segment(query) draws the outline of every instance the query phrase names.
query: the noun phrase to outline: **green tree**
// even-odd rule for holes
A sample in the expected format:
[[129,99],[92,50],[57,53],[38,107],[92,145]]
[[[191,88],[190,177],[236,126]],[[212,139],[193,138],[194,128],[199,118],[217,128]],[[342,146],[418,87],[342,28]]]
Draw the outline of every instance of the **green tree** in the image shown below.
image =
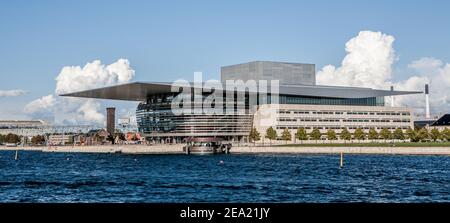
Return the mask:
[[327,132],[327,139],[330,140],[337,140],[336,132],[332,129],[329,129]]
[[442,131],[442,138],[446,140],[446,141],[450,141],[450,129],[446,128]]
[[360,140],[364,140],[366,138],[366,134],[364,132],[361,128],[357,128],[354,133],[354,135],[355,139]]
[[255,143],[261,139],[260,134],[255,127],[253,127],[250,132],[249,136],[250,140],[254,142]]
[[125,134],[120,131],[116,129],[115,133],[114,134],[114,139],[118,139],[120,141],[125,141],[126,139]]
[[419,141],[417,136],[417,132],[415,130],[410,127],[408,127],[408,129],[406,131],[406,135],[408,139],[410,139],[411,142],[415,142]]
[[303,140],[307,140],[308,139],[308,135],[305,129],[303,128],[298,128],[296,133],[295,135],[297,139],[303,141]]
[[375,128],[370,128],[368,135],[368,139],[371,140],[375,140],[379,138],[379,135]]
[[41,135],[35,135],[37,136],[33,136],[31,140],[32,145],[36,146],[37,145],[43,145],[45,142],[45,137]]
[[5,140],[5,136],[0,134],[0,144],[3,144]]
[[399,140],[404,140],[405,138],[405,136],[402,129],[401,128],[397,128],[393,133],[393,138]]
[[112,135],[108,135],[107,138],[107,140],[111,142],[111,144],[115,144],[115,139]]
[[340,135],[340,139],[343,140],[344,140],[344,142],[348,140],[351,140],[352,136],[350,132],[349,132],[347,128],[345,128],[341,131]]
[[283,131],[281,136],[282,140],[285,140],[286,142],[287,144],[287,142],[292,140],[292,136],[290,132],[286,127],[284,130],[285,131]]
[[384,139],[386,142],[386,140],[391,139],[392,134],[390,130],[386,128],[384,128],[380,131],[380,135],[379,133],[381,139]]
[[269,139],[270,140],[270,144],[272,140],[276,140],[278,136],[277,135],[276,129],[275,131],[273,127],[271,127],[267,129],[266,132],[266,133],[265,137]]
[[430,138],[434,141],[436,142],[437,140],[442,138],[442,135],[440,131],[439,133],[439,130],[435,128],[433,128],[430,132]]
[[315,128],[314,128],[312,132],[311,131],[310,136],[312,140],[316,140],[316,141],[321,139],[322,134],[321,133],[319,129]]
[[438,129],[434,128],[430,131],[430,135],[429,133],[431,139],[436,142],[438,140],[442,138],[442,134],[441,133]]
[[19,136],[15,134],[10,133],[6,135],[4,140],[5,140],[6,143],[12,143],[16,144],[20,142],[20,138]]
[[429,134],[427,129],[425,128],[420,129],[417,133],[417,137],[416,135],[418,141],[425,141],[429,139]]

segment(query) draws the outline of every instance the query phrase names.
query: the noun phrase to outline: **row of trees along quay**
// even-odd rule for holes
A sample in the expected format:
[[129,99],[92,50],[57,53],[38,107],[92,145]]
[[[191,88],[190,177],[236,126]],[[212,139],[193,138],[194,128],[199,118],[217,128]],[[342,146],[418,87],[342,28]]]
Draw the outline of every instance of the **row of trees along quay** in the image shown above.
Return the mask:
[[[0,145],[7,144],[5,143],[12,144],[17,144],[21,143],[24,137],[23,136],[11,133],[9,133],[5,135],[0,134]],[[51,134],[46,134],[48,135],[36,135],[31,137],[31,141],[27,139],[26,144],[36,146],[41,146],[46,144],[47,137]],[[121,132],[117,131],[116,131],[113,136],[109,135],[107,138],[108,141],[112,141],[113,143],[116,139],[120,142],[121,141],[125,141],[127,140],[125,134]],[[133,134],[131,138],[132,141],[138,141],[139,139],[136,134]],[[67,133],[67,135],[74,135],[74,133]],[[99,136],[96,134],[94,137],[97,139]]]
[[[10,133],[6,135],[4,135],[0,134],[0,145],[3,144],[7,143],[12,144],[17,144],[21,142],[21,140],[23,137],[16,134]],[[31,144],[34,145],[41,145],[45,143],[45,136],[43,135],[38,135],[31,137]]]
[[[298,128],[294,136],[296,140],[303,141],[313,140],[314,141],[322,140],[324,135],[327,140],[337,140],[339,139],[344,141],[356,140],[360,141],[375,140],[408,140],[411,142],[442,141],[450,142],[450,129],[446,128],[441,131],[435,128],[429,131],[425,128],[423,128],[416,130],[409,128],[404,133],[402,129],[398,128],[391,132],[388,128],[384,128],[378,132],[376,129],[372,128],[367,132],[360,128],[357,128],[352,134],[348,129],[344,128],[339,135],[332,129],[328,130],[325,134],[322,134],[319,129],[315,128],[309,135],[304,128]],[[279,135],[273,127],[269,127],[266,132],[264,137],[272,142],[272,140],[282,140],[287,142],[292,141],[293,137],[290,131],[286,129]],[[255,143],[261,140],[261,135],[256,128],[252,128],[249,135],[250,140]]]

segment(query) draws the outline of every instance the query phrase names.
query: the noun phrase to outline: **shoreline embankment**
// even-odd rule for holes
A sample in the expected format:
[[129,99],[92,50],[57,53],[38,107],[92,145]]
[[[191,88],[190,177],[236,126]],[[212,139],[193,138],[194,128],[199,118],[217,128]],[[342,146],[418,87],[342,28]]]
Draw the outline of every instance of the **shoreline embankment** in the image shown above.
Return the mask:
[[179,144],[173,145],[169,145],[153,145],[149,146],[143,145],[110,145],[88,146],[65,146],[25,147],[8,147],[0,146],[0,151],[12,150],[13,151],[17,150],[22,151],[31,151],[46,152],[53,153],[51,152],[70,153],[113,153],[136,154],[183,154],[182,149],[183,145]]
[[342,153],[347,154],[369,154],[392,155],[450,155],[450,147],[315,147],[303,147],[298,147],[234,147],[231,149],[231,153],[249,154],[269,154],[274,153],[297,154],[338,154]]
[[[332,147],[328,146],[321,147],[317,146],[311,147],[304,146],[292,147],[269,147],[253,147],[249,146],[243,147],[235,146],[229,151],[233,154],[338,154],[342,153],[347,154],[369,154],[392,155],[450,155],[450,147]],[[18,147],[10,147],[0,146],[0,151],[16,151],[14,150],[25,151],[51,152],[74,153],[112,153],[135,154],[184,154],[183,149],[182,151],[183,144],[175,144],[173,145],[165,144],[159,145],[113,145],[91,146],[72,146]]]

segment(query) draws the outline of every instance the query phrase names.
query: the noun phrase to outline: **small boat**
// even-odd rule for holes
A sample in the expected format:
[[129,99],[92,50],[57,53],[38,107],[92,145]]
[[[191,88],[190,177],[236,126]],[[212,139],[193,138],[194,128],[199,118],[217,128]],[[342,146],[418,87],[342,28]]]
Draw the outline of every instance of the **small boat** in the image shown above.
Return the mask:
[[219,138],[209,137],[198,137],[194,138],[189,138],[187,141],[187,145],[183,147],[183,151],[187,154],[201,155],[214,154],[221,154],[225,153],[228,154],[230,149],[231,149],[231,144],[226,144],[221,142],[223,141]]

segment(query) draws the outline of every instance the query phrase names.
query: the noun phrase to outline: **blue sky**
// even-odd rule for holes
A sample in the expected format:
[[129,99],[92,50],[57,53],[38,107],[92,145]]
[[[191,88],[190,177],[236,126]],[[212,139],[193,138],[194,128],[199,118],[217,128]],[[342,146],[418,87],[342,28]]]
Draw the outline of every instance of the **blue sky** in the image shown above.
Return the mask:
[[24,105],[37,98],[55,92],[55,79],[62,67],[70,65],[83,65],[97,59],[108,65],[120,58],[127,58],[136,72],[135,80],[152,81],[172,81],[178,78],[191,78],[194,71],[202,71],[207,78],[218,78],[220,66],[256,60],[268,60],[315,63],[318,69],[328,64],[339,65],[345,55],[344,44],[362,30],[380,31],[396,37],[394,46],[399,60],[395,65],[396,81],[408,76],[407,63],[423,57],[434,57],[446,62],[450,62],[450,17],[448,1],[348,1],[158,1],[41,1],[1,0],[0,8],[0,90],[21,89],[28,91],[25,96],[0,98],[0,119],[11,118],[27,118],[21,113]]

